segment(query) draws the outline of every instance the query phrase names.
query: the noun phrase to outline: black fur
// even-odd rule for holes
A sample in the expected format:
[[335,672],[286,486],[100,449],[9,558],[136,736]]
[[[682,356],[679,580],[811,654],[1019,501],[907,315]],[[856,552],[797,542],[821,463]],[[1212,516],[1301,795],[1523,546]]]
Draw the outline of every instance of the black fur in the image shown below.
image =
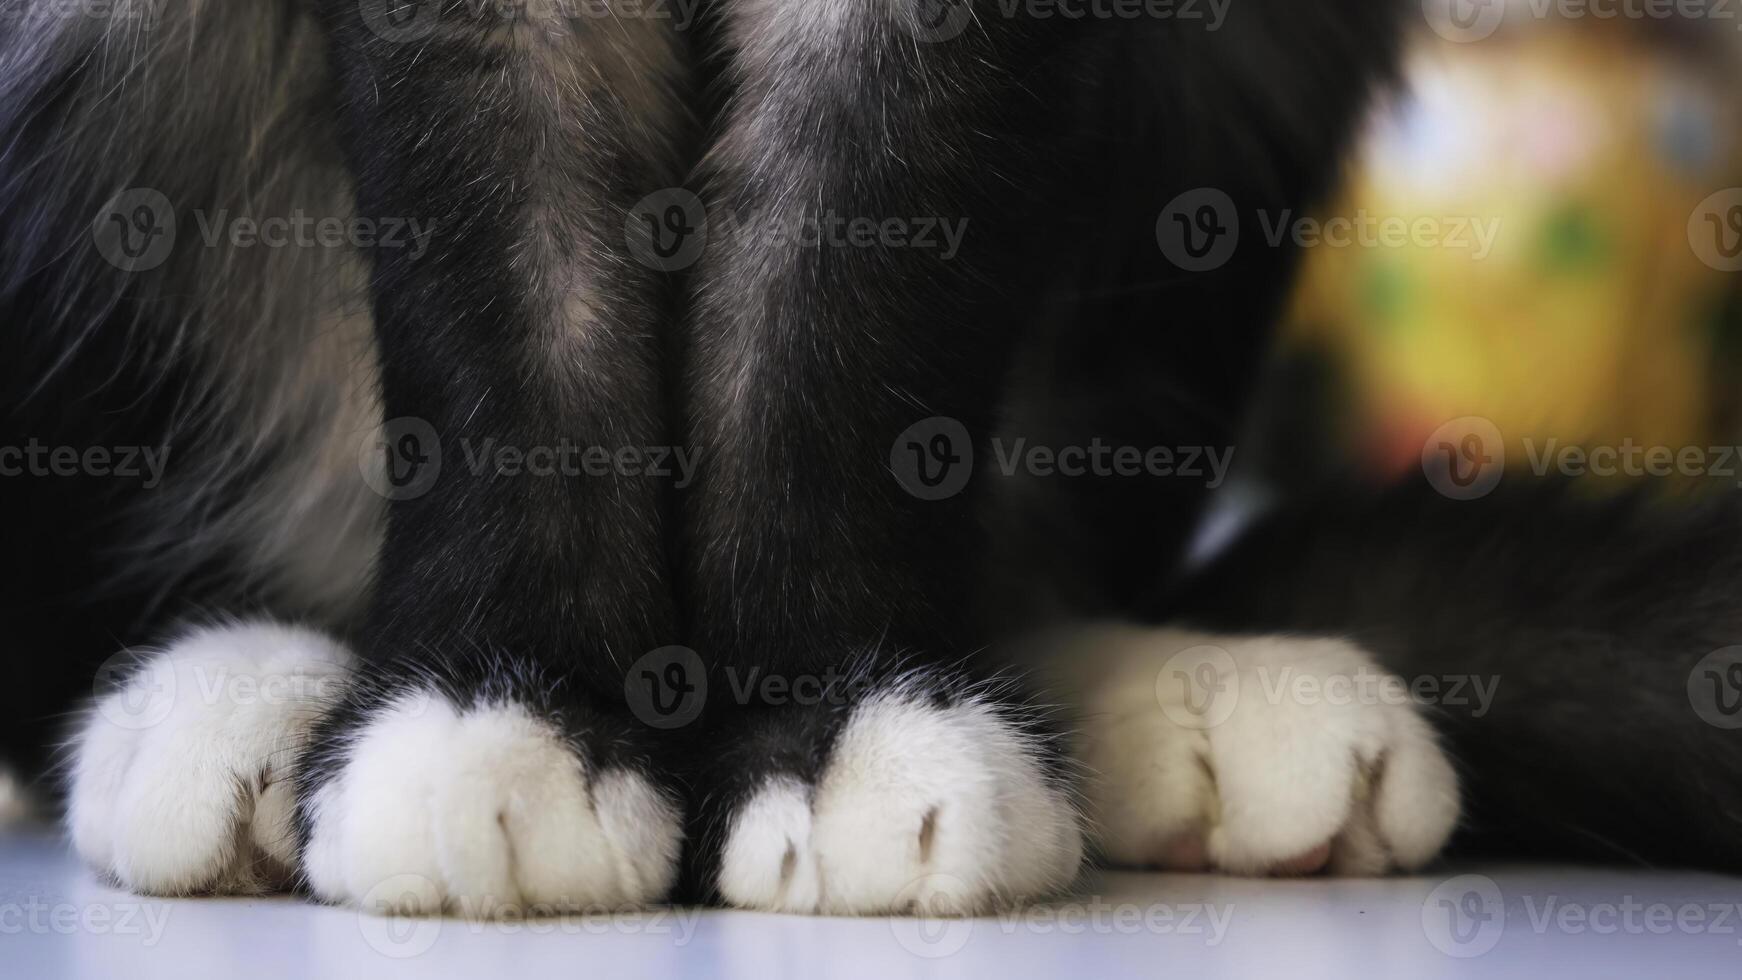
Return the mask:
[[[567,479],[469,472],[470,459],[490,443],[527,452],[568,442],[610,448],[667,446],[660,359],[670,317],[660,277],[624,256],[622,216],[637,198],[680,179],[688,136],[682,37],[665,25],[642,23],[631,38],[444,3],[432,32],[416,44],[384,39],[369,29],[369,4],[334,2],[322,6],[335,76],[340,138],[356,177],[359,212],[367,217],[433,216],[438,230],[427,254],[377,249],[373,291],[385,418],[427,421],[435,433],[443,470],[427,491],[395,502],[390,513],[373,604],[359,644],[383,683],[359,687],[320,732],[300,792],[312,795],[336,770],[326,754],[371,706],[428,676],[470,704],[506,676],[535,697],[574,692],[561,716],[576,740],[621,693],[624,670],[643,653],[677,641],[678,622],[663,531],[666,484],[638,473]],[[612,88],[613,77],[638,72],[633,87]],[[620,742],[636,729],[626,720],[611,728]]]

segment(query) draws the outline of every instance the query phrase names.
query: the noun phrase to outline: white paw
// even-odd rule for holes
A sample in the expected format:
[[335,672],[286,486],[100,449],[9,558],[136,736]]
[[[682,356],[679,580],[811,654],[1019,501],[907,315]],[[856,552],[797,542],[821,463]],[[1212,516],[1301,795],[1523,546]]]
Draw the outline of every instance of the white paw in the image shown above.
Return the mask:
[[144,893],[174,895],[201,892],[252,892],[285,884],[295,863],[294,798],[289,772],[311,726],[337,697],[348,673],[349,653],[334,640],[310,630],[261,622],[197,629],[147,657],[122,678],[118,690],[99,699],[82,719],[72,743],[67,826],[74,845],[83,858],[130,889]]
[[722,897],[735,906],[780,912],[861,915],[916,912],[962,916],[1063,889],[1075,878],[1083,853],[1079,818],[1063,790],[1047,777],[1032,746],[988,704],[972,701],[941,709],[920,696],[891,693],[876,697],[857,707],[833,746],[826,770],[814,789],[790,779],[777,779],[761,789],[735,817],[722,860],[719,882]]
[[1080,757],[1090,771],[1087,803],[1105,855],[1117,865],[1190,869],[1214,868],[1238,874],[1329,872],[1354,875],[1420,867],[1439,853],[1456,825],[1460,809],[1457,778],[1426,720],[1399,680],[1380,670],[1366,652],[1346,642],[1292,637],[1231,637],[1099,623],[1056,633],[1036,644],[1035,652],[1078,712]]
[[345,765],[314,796],[304,868],[311,889],[324,899],[397,915],[452,913],[474,919],[574,911],[661,900],[673,885],[682,837],[678,808],[641,775],[619,768],[592,773],[555,727],[517,704],[495,703],[462,709],[440,694],[420,693],[391,702],[368,719],[351,737]]

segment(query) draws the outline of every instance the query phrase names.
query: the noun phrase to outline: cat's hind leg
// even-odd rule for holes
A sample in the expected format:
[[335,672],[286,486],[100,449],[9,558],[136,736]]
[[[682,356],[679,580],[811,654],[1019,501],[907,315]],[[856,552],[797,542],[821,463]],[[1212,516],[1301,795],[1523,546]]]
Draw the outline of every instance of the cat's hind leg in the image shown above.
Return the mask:
[[1028,643],[1029,662],[1072,712],[1077,756],[1086,768],[1083,793],[1101,855],[1116,866],[1223,871],[1240,874],[1371,874],[1418,868],[1440,854],[1461,814],[1458,778],[1430,723],[1430,709],[1419,703],[1406,682],[1382,669],[1369,653],[1346,641],[1298,636],[1234,636],[1107,622],[1061,627]]
[[[0,742],[29,764],[58,744],[62,754],[68,830],[78,852],[125,886],[156,893],[255,890],[283,885],[295,864],[291,772],[311,725],[342,691],[350,655],[329,635],[276,622],[342,629],[362,603],[378,543],[380,502],[364,482],[357,449],[378,421],[369,321],[355,249],[347,242],[268,242],[238,232],[310,213],[341,227],[350,221],[351,188],[328,125],[323,39],[298,2],[244,5],[113,3],[99,16],[70,7],[9,21],[0,51],[0,224],[15,230],[0,247],[0,422],[8,457],[0,504],[7,516],[0,576],[0,630],[9,640],[11,680],[0,693]],[[212,618],[221,611],[271,612],[278,620]],[[66,725],[67,710],[94,689],[99,695]],[[53,466],[11,454],[39,450]]]

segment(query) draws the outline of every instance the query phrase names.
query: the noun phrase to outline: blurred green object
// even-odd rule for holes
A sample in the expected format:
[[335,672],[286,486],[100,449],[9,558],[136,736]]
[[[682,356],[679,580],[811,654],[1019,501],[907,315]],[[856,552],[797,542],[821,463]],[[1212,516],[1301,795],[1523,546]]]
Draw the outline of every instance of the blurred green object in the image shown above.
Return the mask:
[[1477,416],[1502,433],[1509,461],[1523,460],[1526,440],[1605,445],[1707,446],[1742,438],[1742,241],[1725,242],[1727,216],[1742,220],[1742,85],[1734,60],[1707,62],[1663,46],[1663,35],[1622,22],[1555,23],[1469,45],[1424,37],[1409,60],[1409,88],[1377,111],[1344,193],[1322,217],[1410,229],[1396,238],[1309,245],[1291,321],[1291,339],[1316,352],[1348,389],[1345,443],[1376,476],[1394,476],[1419,465],[1424,442],[1449,421]]

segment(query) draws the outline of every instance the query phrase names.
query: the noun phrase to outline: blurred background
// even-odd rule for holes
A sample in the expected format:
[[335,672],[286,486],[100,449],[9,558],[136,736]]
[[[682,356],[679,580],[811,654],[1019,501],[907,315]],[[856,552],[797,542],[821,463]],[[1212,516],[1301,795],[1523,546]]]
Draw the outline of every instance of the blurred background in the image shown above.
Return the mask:
[[[1286,366],[1295,407],[1303,397],[1316,411],[1270,423],[1293,431],[1283,445],[1310,446],[1315,458],[1287,460],[1293,476],[1335,466],[1385,480],[1422,465],[1423,446],[1448,420],[1475,415],[1502,435],[1508,468],[1527,466],[1549,438],[1588,446],[1709,447],[1742,442],[1742,297],[1735,275],[1742,261],[1742,4],[1643,0],[1427,0],[1406,69],[1408,85],[1376,108],[1344,191],[1324,213],[1358,223],[1341,227],[1342,239],[1413,229],[1398,247],[1330,246],[1306,248],[1305,271],[1289,315]],[[1734,489],[1741,480],[1682,475],[1649,483],[1681,492]],[[1642,482],[1622,474],[1599,486]]]

